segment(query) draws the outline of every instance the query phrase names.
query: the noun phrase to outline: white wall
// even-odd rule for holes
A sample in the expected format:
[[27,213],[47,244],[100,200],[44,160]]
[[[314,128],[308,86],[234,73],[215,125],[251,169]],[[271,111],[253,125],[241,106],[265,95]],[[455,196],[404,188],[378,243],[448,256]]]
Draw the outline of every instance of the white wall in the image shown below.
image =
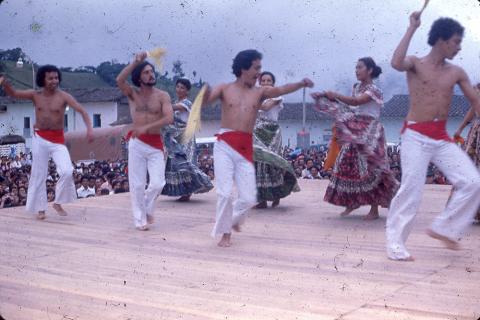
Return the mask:
[[[107,127],[113,122],[117,120],[117,102],[89,102],[81,104],[85,107],[93,126],[93,118],[94,114],[101,114],[101,128]],[[75,131],[85,131],[86,127],[82,117],[79,113],[74,111],[73,108],[69,108],[69,109],[66,113],[68,116],[68,132]]]
[[[34,111],[32,103],[28,101],[24,102],[12,104],[7,105],[7,112],[3,113],[0,113],[0,136],[10,134],[14,134],[19,135],[24,137],[26,141],[26,147],[30,149],[31,143],[31,136],[33,133],[33,127],[35,119],[34,115]],[[24,135],[24,117],[30,117],[30,135]]]

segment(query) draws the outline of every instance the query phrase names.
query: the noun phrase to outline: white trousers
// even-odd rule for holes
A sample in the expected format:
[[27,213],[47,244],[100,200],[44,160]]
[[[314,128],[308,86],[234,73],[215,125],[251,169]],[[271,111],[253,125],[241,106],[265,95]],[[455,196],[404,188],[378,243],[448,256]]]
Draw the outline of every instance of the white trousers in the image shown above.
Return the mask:
[[441,140],[435,140],[410,129],[406,129],[401,138],[401,163],[402,173],[400,189],[392,200],[386,224],[387,255],[392,259],[404,259],[410,256],[404,245],[412,229],[415,216],[420,203],[429,162],[435,164],[451,183],[454,187],[455,191],[442,213],[435,218],[431,226],[433,231],[455,241],[459,239],[464,230],[472,221],[480,202],[480,174],[466,153],[453,143]]
[[57,172],[59,175],[59,179],[56,183],[55,198],[54,203],[61,204],[71,202],[77,198],[73,177],[73,168],[67,147],[64,145],[51,142],[35,134],[32,138],[32,157],[33,157],[28,189],[26,207],[26,211],[32,213],[37,213],[40,211],[46,211],[47,207],[46,181],[48,173],[49,158],[52,158],[55,163]]
[[[254,165],[231,147],[225,141],[216,141],[213,154],[214,154],[216,190],[217,194],[216,217],[215,225],[211,234],[214,237],[221,234],[230,233],[233,225],[239,225],[243,223],[246,217],[247,211],[255,205],[257,201],[256,193],[257,191]],[[235,183],[238,194],[238,199],[233,199],[233,184]]]
[[[164,154],[162,151],[147,144],[138,139],[133,138],[129,140],[128,151],[128,168],[129,186],[135,227],[145,226],[147,223],[146,216],[152,214],[155,208],[155,201],[165,184],[165,165]],[[146,189],[147,174],[147,170],[149,175],[149,183]]]

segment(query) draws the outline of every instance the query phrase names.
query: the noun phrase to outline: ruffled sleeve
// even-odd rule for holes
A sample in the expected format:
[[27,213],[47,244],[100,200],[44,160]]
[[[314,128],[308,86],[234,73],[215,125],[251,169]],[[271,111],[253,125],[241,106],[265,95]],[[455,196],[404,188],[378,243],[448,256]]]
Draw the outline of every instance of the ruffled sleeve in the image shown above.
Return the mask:
[[372,84],[370,84],[366,86],[364,93],[368,95],[377,103],[381,105],[383,105],[383,93],[380,88]]

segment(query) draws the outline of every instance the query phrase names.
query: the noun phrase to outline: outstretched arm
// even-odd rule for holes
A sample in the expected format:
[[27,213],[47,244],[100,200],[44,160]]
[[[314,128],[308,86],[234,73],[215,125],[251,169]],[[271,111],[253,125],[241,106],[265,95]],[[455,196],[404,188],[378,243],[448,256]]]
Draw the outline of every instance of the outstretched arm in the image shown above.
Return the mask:
[[136,59],[132,62],[121,71],[118,75],[116,79],[117,86],[119,87],[123,94],[130,98],[132,96],[133,90],[127,81],[128,77],[137,66],[145,60],[147,56],[147,52],[141,52],[136,54],[135,58]]
[[310,79],[306,78],[302,79],[304,80],[294,83],[286,84],[282,86],[274,87],[260,87],[264,90],[263,91],[262,99],[270,98],[274,98],[283,95],[296,91],[302,88],[307,87],[311,88],[314,84],[313,83]]
[[372,100],[372,97],[365,93],[357,96],[347,96],[331,91],[327,91],[323,93],[324,96],[331,100],[337,100],[351,106],[356,106],[367,103]]
[[405,34],[401,40],[399,44],[395,50],[391,62],[391,66],[395,69],[399,71],[406,71],[410,70],[414,67],[413,58],[410,56],[406,56],[409,45],[414,33],[421,23],[420,17],[422,12],[413,12],[410,16],[410,24]]
[[73,108],[76,112],[80,113],[85,124],[87,129],[87,132],[86,137],[88,142],[92,142],[93,140],[93,130],[91,121],[88,114],[83,106],[74,98],[70,94],[66,93],[65,92],[66,103]]
[[35,92],[34,90],[18,90],[14,89],[12,85],[9,83],[4,75],[0,76],[0,85],[2,85],[6,94],[9,96],[20,99],[24,99],[33,100]]
[[275,98],[273,99],[268,99],[262,102],[262,103],[259,109],[265,111],[272,109],[272,108],[281,104],[283,99],[281,98]]

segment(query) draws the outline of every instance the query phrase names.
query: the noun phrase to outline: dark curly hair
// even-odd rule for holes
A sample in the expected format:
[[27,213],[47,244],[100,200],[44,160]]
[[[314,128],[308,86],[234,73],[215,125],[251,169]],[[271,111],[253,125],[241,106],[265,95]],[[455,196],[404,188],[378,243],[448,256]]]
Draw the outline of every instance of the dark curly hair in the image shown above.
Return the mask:
[[428,44],[433,47],[439,39],[446,41],[450,39],[455,33],[463,37],[464,33],[464,27],[460,23],[453,19],[449,18],[439,18],[433,23],[429,33],[428,40]]
[[140,87],[140,77],[143,70],[147,65],[150,65],[152,68],[154,73],[155,73],[155,69],[154,65],[146,61],[142,62],[142,63],[135,67],[131,74],[131,78],[132,82],[135,86]]
[[252,66],[252,62],[255,60],[262,59],[262,54],[256,50],[252,49],[248,49],[250,50],[245,50],[238,53],[234,59],[233,62],[232,67],[232,71],[233,73],[237,78],[241,76],[241,71],[243,70],[247,70]]
[[39,68],[36,75],[36,83],[38,87],[44,87],[45,83],[45,79],[46,73],[52,72],[56,72],[58,74],[59,84],[62,80],[62,76],[61,72],[56,66],[52,65],[44,65]]
[[188,91],[191,89],[191,83],[188,79],[184,78],[181,78],[177,79],[175,84],[176,86],[179,82],[180,83],[186,87]]

